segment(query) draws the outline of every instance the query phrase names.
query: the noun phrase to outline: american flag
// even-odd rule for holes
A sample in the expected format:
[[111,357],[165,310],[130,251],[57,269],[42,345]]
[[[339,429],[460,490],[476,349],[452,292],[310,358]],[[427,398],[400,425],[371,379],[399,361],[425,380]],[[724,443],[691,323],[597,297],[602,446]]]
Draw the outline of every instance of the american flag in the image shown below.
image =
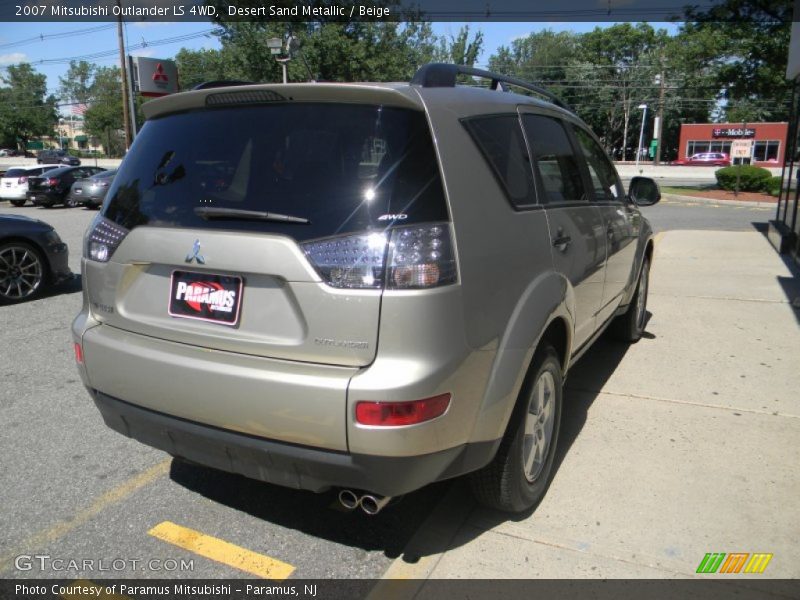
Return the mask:
[[87,109],[88,108],[86,104],[79,103],[72,106],[72,114],[81,115],[85,114],[85,113]]

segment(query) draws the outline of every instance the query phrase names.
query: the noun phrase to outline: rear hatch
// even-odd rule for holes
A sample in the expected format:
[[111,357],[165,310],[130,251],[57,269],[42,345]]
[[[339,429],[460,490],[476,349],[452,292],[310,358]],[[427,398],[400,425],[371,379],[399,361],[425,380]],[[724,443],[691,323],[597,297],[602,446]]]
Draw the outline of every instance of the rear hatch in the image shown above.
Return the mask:
[[0,191],[4,190],[8,191],[15,190],[15,191],[21,187],[27,189],[28,173],[25,169],[19,168],[12,168],[7,170],[0,180]]
[[326,102],[298,102],[278,95],[225,92],[215,104],[156,117],[146,123],[109,189],[109,200],[86,237],[86,287],[94,317],[114,328],[198,347],[269,358],[354,367],[367,365],[375,358],[389,228],[448,220],[447,210],[433,146],[424,112],[406,107],[354,103],[352,90],[347,91],[347,102],[336,102],[336,86],[332,86]]

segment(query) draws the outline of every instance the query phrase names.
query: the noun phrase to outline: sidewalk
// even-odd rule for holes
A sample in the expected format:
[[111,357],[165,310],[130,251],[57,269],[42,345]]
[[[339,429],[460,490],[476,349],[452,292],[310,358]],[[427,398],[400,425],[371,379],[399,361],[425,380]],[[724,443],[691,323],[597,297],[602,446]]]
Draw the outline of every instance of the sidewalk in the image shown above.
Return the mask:
[[463,482],[458,481],[386,574],[386,578],[418,580],[401,583],[382,582],[375,593],[403,597],[427,597],[425,579],[480,578],[692,578],[706,552],[763,552],[775,554],[763,575],[719,575],[730,578],[800,578],[800,470],[800,314],[789,302],[800,294],[800,284],[760,232],[673,231],[658,237],[652,274],[646,337],[630,347],[602,338],[569,374],[555,477],[545,498],[533,514],[515,518],[474,505]]

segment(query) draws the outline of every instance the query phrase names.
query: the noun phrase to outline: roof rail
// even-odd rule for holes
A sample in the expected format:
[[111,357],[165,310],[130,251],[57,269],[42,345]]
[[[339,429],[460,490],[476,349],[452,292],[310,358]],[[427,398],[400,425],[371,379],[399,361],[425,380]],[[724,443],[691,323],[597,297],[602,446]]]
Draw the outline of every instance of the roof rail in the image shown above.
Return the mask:
[[455,87],[457,78],[460,74],[490,79],[490,90],[503,90],[503,83],[519,87],[533,92],[542,95],[554,104],[569,111],[573,112],[569,106],[557,96],[548,90],[523,80],[467,66],[443,63],[429,63],[419,68],[409,83],[427,88],[434,87]]
[[254,83],[249,81],[229,80],[215,80],[201,83],[192,88],[193,91],[198,90],[213,89],[211,88],[226,87],[244,85],[253,85]]

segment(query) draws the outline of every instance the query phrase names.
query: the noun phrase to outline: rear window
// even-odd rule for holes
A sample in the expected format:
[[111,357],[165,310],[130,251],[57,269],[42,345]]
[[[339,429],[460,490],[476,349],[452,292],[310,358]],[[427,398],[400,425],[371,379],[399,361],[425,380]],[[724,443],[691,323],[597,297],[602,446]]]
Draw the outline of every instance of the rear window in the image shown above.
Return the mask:
[[[104,215],[129,230],[141,225],[254,231],[286,234],[300,241],[371,229],[383,229],[395,222],[405,224],[448,219],[438,166],[426,120],[421,112],[369,105],[319,104],[300,103],[209,109],[166,116],[146,123],[113,181]],[[207,207],[268,212],[308,219],[309,223],[283,223],[238,219],[203,219],[194,210]]]
[[4,177],[10,178],[27,176],[29,174],[27,170],[18,168],[12,168],[5,172]]

